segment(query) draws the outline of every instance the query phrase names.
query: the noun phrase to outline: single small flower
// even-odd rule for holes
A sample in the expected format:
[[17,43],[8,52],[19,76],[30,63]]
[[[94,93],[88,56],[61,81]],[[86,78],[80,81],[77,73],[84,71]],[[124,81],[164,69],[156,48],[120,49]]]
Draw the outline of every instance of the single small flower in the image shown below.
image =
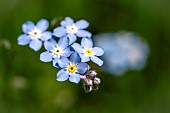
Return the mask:
[[100,66],[104,65],[103,64],[103,61],[96,56],[102,56],[104,53],[103,49],[99,47],[93,47],[93,44],[92,39],[86,38],[82,38],[81,43],[81,45],[77,43],[74,43],[72,46],[75,51],[78,52],[81,58],[81,62],[88,62],[89,60],[93,60],[92,61]]
[[88,65],[85,63],[80,62],[80,60],[81,60],[79,55],[75,52],[70,56],[70,62],[66,57],[62,57],[61,60],[57,61],[60,63],[58,63],[59,65],[62,69],[58,72],[56,76],[57,76],[57,79],[55,80],[62,81],[66,81],[68,78],[70,82],[79,83],[80,79],[80,74],[84,74],[87,70],[88,69]]
[[83,30],[89,26],[89,23],[88,22],[84,20],[80,20],[74,23],[74,20],[72,18],[68,17],[66,17],[65,20],[61,21],[61,26],[54,29],[53,35],[57,37],[61,37],[65,36],[69,37],[69,42],[70,40],[69,44],[71,44],[77,40],[77,37],[86,37],[90,38],[91,37],[91,33],[85,30]]
[[71,55],[72,51],[70,51],[69,43],[69,39],[66,37],[62,37],[64,38],[60,38],[58,41],[58,44],[55,40],[51,39],[44,44],[45,47],[47,51],[44,52],[40,54],[40,60],[44,62],[48,62],[53,61],[53,65],[56,67],[58,67],[58,64],[57,64],[59,60],[61,60],[62,57],[69,57]]
[[22,29],[24,33],[25,34],[20,35],[18,38],[18,44],[20,45],[24,45],[22,46],[29,44],[29,47],[35,51],[38,51],[42,46],[42,41],[46,41],[50,39],[51,37],[52,39],[52,33],[49,31],[45,31],[47,30],[49,26],[49,22],[47,20],[43,19],[42,19],[38,21],[36,25],[33,22],[29,21],[28,21],[22,25]]

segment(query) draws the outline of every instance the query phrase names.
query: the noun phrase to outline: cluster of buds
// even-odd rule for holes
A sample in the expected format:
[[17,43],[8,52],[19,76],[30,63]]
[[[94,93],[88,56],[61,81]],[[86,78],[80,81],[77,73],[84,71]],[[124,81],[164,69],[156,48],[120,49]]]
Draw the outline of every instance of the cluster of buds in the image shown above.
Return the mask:
[[85,91],[86,93],[87,91],[87,93],[92,91],[93,90],[97,91],[96,90],[98,89],[99,85],[101,82],[101,80],[97,77],[95,76],[97,76],[97,72],[96,71],[89,68],[85,74],[84,75],[80,75],[81,79],[83,83],[83,87]]

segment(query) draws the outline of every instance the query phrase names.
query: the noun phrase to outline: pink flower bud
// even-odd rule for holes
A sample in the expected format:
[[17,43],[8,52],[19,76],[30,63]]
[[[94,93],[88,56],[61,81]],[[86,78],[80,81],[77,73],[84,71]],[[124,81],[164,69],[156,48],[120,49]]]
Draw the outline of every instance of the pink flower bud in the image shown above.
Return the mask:
[[90,77],[95,77],[97,75],[96,71],[92,70],[91,70],[89,74]]
[[86,76],[84,75],[80,75],[80,78],[83,80],[87,79],[86,78]]

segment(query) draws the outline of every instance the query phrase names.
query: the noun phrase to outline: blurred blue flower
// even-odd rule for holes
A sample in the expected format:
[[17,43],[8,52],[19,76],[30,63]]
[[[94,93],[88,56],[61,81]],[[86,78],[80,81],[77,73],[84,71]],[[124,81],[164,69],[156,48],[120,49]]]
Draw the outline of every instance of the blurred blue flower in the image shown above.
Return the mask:
[[62,37],[64,38],[60,38],[58,41],[58,43],[53,39],[51,39],[44,44],[45,48],[47,51],[44,52],[40,54],[40,60],[44,62],[48,62],[53,61],[53,66],[58,67],[58,65],[56,65],[58,62],[58,60],[61,60],[61,57],[69,57],[71,55],[72,51],[70,51],[70,47],[68,47],[69,45],[69,39],[66,37]]
[[105,62],[104,66],[105,70],[109,72],[117,75],[121,75],[125,73],[128,70],[138,70],[142,69],[145,65],[149,53],[149,49],[147,44],[144,40],[134,33],[130,32],[120,31],[122,32],[114,33],[109,33],[101,34],[94,36],[94,39],[96,43],[96,45],[99,45],[104,49],[105,53],[103,56],[103,58]]
[[43,19],[42,19],[38,21],[36,25],[33,22],[29,21],[28,21],[22,25],[22,29],[25,34],[20,35],[18,38],[18,44],[21,45],[25,45],[29,44],[29,47],[35,51],[38,51],[42,46],[42,41],[46,41],[50,39],[52,37],[52,33],[48,31],[45,30],[47,30],[49,26],[49,22],[47,20]]
[[69,17],[66,17],[65,20],[61,21],[61,26],[54,29],[53,35],[60,38],[64,36],[70,37],[69,38],[69,42],[70,40],[69,44],[71,44],[77,40],[77,37],[86,37],[90,38],[91,37],[91,33],[85,30],[82,30],[88,27],[89,25],[89,23],[88,22],[84,20],[80,20],[74,23],[73,19]]
[[79,83],[80,79],[80,74],[84,74],[87,70],[88,69],[88,65],[85,63],[80,62],[80,60],[81,60],[79,55],[75,52],[70,56],[70,62],[66,57],[62,57],[61,60],[57,61],[59,62],[59,66],[62,68],[57,74],[57,78],[56,80],[60,81],[64,81],[68,79],[69,79],[70,82]]
[[77,43],[73,43],[73,44],[72,46],[75,51],[78,52],[81,58],[81,62],[87,62],[91,60],[95,63],[99,65],[100,66],[104,65],[103,64],[103,61],[96,56],[102,56],[104,53],[103,49],[98,47],[93,47],[93,44],[92,39],[88,38],[82,38],[81,43],[81,45]]

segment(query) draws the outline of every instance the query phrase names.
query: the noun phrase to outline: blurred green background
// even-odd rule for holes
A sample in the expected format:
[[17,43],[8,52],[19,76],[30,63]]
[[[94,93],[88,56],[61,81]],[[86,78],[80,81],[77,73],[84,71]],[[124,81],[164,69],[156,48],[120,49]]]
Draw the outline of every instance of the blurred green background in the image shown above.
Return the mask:
[[[168,0],[0,0],[0,113],[70,113],[170,113],[170,31],[170,1]],[[57,71],[50,63],[44,63],[39,60],[39,55],[43,50],[35,52],[27,46],[17,46],[17,38],[22,32],[21,28],[23,23],[29,20],[36,22],[41,18],[45,18],[52,21],[55,17],[64,17],[69,16],[76,20],[84,19],[90,22],[88,30],[95,34],[107,32],[116,32],[120,30],[126,30],[136,32],[145,38],[148,42],[150,49],[150,55],[145,69],[141,71],[128,71],[124,76],[118,77],[102,72],[99,67],[95,68],[99,74],[98,76],[101,78],[102,82],[98,91],[94,91],[90,93],[86,93],[84,92],[81,84],[77,85],[69,82],[58,82],[55,80]]]

